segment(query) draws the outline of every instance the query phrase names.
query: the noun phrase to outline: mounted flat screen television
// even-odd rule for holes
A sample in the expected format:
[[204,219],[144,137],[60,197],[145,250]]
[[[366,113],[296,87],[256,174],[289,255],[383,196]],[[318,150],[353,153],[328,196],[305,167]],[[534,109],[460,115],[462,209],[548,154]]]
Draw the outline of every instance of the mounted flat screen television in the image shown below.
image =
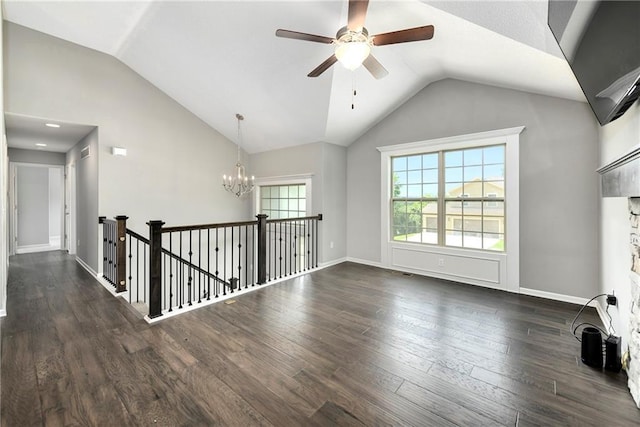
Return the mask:
[[640,95],[640,1],[553,0],[549,0],[548,15],[548,24],[599,122],[604,125],[622,116]]

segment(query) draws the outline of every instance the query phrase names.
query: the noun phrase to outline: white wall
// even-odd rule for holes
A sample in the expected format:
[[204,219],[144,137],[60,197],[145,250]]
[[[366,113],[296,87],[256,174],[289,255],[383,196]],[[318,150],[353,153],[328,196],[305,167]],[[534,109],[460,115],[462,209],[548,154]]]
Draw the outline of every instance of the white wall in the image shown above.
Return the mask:
[[585,298],[593,296],[598,291],[598,173],[597,122],[587,104],[451,79],[447,79],[429,85],[348,147],[347,170],[347,250],[349,257],[376,263],[381,261],[380,208],[380,154],[375,147],[522,126],[526,126],[520,137],[520,286],[540,291]]
[[[94,125],[99,128],[99,140],[93,156],[98,159],[97,210],[86,213],[91,217],[81,224],[79,208],[78,236],[81,241],[80,228],[96,223],[98,215],[113,217],[120,214],[129,216],[128,226],[141,234],[148,234],[147,221],[157,219],[164,220],[169,225],[179,225],[244,220],[249,218],[250,204],[224,191],[221,185],[221,176],[234,166],[236,159],[236,145],[211,128],[176,102],[115,58],[11,23],[5,23],[5,107],[7,112],[68,122]],[[82,244],[99,246],[92,231],[86,235],[89,241],[81,243],[78,253],[93,267],[97,267],[97,249],[82,254]],[[117,157],[110,154],[112,146],[126,147],[127,157]]]
[[[613,324],[617,335],[622,336],[624,349],[629,344],[629,316],[631,300],[629,275],[631,264],[629,237],[630,229],[628,199],[623,197],[607,197],[600,200],[601,219],[600,224],[601,243],[600,248],[600,293],[608,293],[615,292],[619,302],[617,307],[611,307],[609,311],[613,318]],[[600,162],[603,166],[640,144],[640,103],[636,102],[622,117],[600,128],[599,136],[600,152]]]

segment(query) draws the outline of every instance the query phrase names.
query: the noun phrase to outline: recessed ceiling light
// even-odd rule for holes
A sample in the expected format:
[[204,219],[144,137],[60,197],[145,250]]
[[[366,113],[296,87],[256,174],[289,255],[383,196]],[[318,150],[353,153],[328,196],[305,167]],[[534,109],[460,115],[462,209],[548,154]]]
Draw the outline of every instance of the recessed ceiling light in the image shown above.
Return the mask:
[[36,143],[35,145],[39,147],[46,147],[47,145],[48,144],[40,143]]
[[45,126],[53,128],[59,128],[62,127],[58,124],[50,123],[46,123]]

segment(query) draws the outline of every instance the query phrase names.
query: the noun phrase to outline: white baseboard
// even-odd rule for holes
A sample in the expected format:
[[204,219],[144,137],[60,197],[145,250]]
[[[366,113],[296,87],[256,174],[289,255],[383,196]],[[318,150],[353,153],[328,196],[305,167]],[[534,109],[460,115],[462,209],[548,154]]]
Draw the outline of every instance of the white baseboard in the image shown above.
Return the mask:
[[7,314],[5,309],[0,309],[0,317],[5,317]]
[[[571,303],[579,305],[583,305],[590,300],[587,298],[572,296],[561,294],[544,291],[533,289],[520,287],[520,293],[526,295],[544,298],[564,302]],[[596,307],[596,301],[592,301],[588,306]]]
[[318,268],[319,269],[325,268],[339,264],[340,264],[347,261],[347,259],[348,258],[345,257],[341,258],[322,263],[319,263]]
[[41,252],[60,250],[60,245],[55,246],[48,244],[37,244],[35,245],[29,245],[21,246],[16,248],[16,254],[21,254]]
[[77,256],[76,257],[76,262],[77,262],[94,277],[98,278],[98,273],[97,273],[83,260]]
[[76,261],[88,272],[106,289],[113,295],[117,297],[122,296],[115,292],[115,287],[105,280],[102,273],[97,273],[86,263],[80,258],[76,255]]
[[351,257],[346,257],[346,261],[348,262],[352,262],[360,264],[367,265],[380,268],[385,268],[387,267],[383,266],[381,262],[378,262],[367,260]]

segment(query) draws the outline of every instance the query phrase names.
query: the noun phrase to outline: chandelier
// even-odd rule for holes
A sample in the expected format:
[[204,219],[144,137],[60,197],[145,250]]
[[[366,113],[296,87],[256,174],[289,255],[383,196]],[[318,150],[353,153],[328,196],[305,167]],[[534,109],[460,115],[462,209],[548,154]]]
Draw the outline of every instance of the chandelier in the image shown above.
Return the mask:
[[245,118],[240,114],[235,114],[238,121],[238,133],[237,156],[237,162],[235,166],[235,173],[230,175],[223,175],[223,188],[239,197],[252,191],[254,187],[254,176],[248,177],[245,171],[245,168],[240,161],[241,151],[240,153],[242,139],[241,136],[241,122]]

